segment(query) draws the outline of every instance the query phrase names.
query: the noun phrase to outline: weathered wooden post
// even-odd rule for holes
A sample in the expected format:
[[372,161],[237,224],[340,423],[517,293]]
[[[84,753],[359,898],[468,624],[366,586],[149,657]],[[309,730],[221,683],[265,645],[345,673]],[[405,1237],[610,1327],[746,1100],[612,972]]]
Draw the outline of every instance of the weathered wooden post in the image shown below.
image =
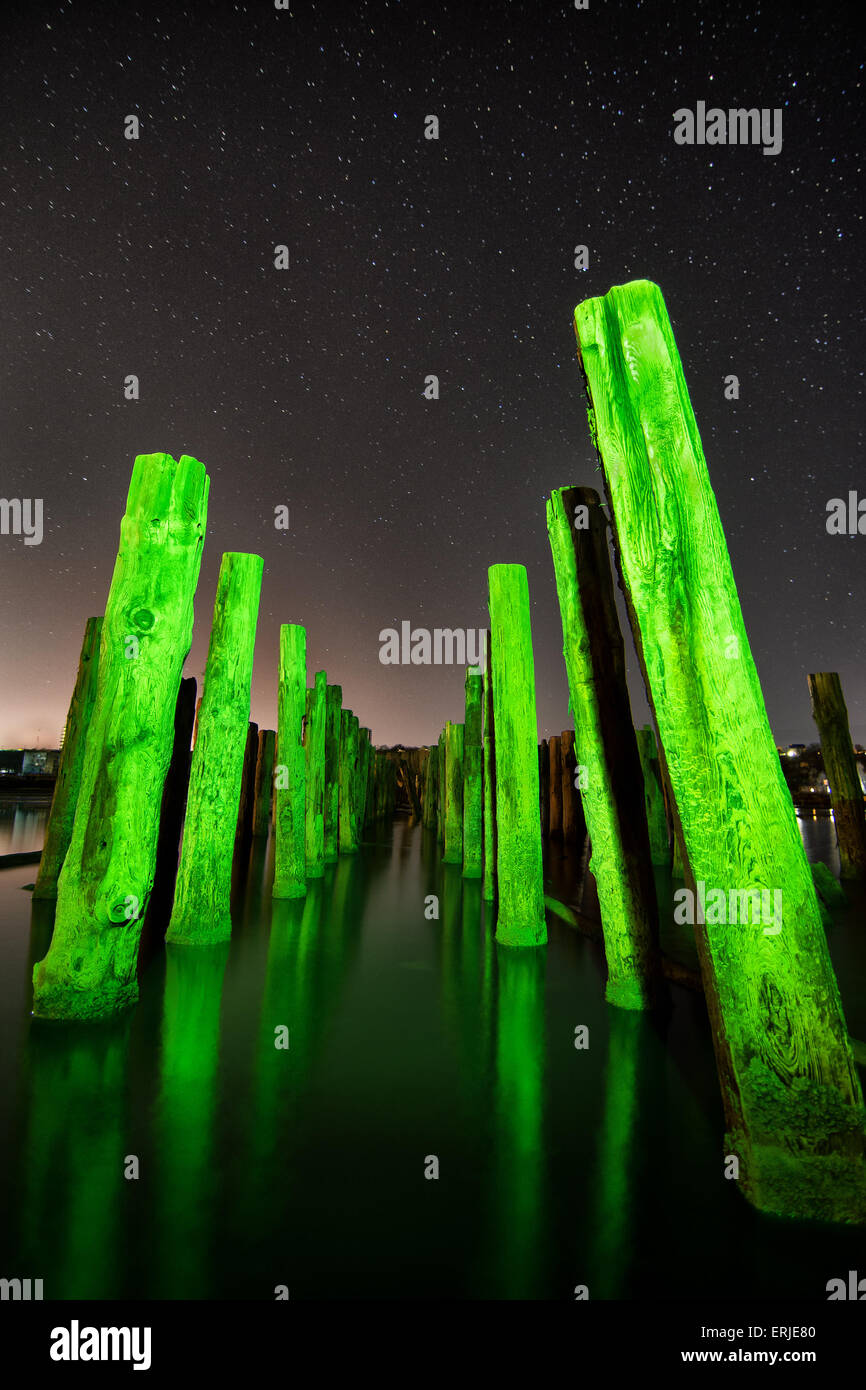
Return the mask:
[[197,685],[195,678],[181,679],[176,705],[172,755],[163,788],[159,825],[153,889],[149,905],[151,918],[158,914],[164,924],[173,903],[182,827],[185,815],[191,766],[191,739],[195,716]]
[[443,863],[463,863],[463,770],[464,726],[447,721],[445,732],[445,814]]
[[840,856],[840,877],[866,879],[866,811],[850,732],[848,714],[838,673],[824,672],[808,675],[808,683],[813,717],[819,731],[826,775],[829,783]]
[[359,750],[359,721],[352,711],[343,710],[340,737],[339,783],[339,853],[345,855],[357,852],[359,840],[356,803]]
[[236,830],[236,849],[247,849],[252,836],[252,825],[255,801],[255,777],[258,746],[258,724],[249,720],[245,745]]
[[306,857],[306,875],[308,879],[322,877],[324,873],[324,804],[325,782],[325,734],[327,675],[323,670],[315,674],[313,688],[307,690],[304,740],[305,748],[306,783],[305,845]]
[[358,767],[354,805],[355,844],[360,848],[366,817],[366,811],[372,743],[371,730],[367,727],[359,728]]
[[426,765],[423,804],[423,818],[422,822],[425,829],[435,829],[437,821],[438,777],[438,746],[430,747]]
[[306,764],[303,738],[305,711],[306,673],[306,632],[301,625],[285,624],[280,627],[280,657],[278,691],[278,723],[274,785],[275,869],[272,897],[279,899],[304,897],[306,893],[305,821],[306,787]]
[[263,569],[261,556],[228,552],[222,556],[205,674],[198,737],[192,757],[187,808],[173,909],[166,941],[181,944],[210,944],[231,938],[230,889],[244,769],[249,740],[250,693],[256,626]]
[[59,878],[54,932],[47,956],[34,967],[34,1014],[44,1017],[85,1019],[110,1015],[137,999],[136,966],[142,919],[153,884],[161,796],[173,742],[175,708],[183,664],[191,642],[194,594],[199,572],[207,510],[208,480],[203,464],[185,455],[177,463],[167,454],[141,455],[135,461],[101,636],[97,685],[72,835]]
[[540,812],[542,839],[548,839],[550,832],[550,757],[548,740],[541,740],[538,751],[539,755]]
[[552,735],[548,741],[549,767],[550,806],[549,817],[549,839],[562,840],[563,807],[562,802],[561,759],[561,735]]
[[562,787],[562,830],[564,843],[573,845],[582,843],[586,833],[586,826],[581,793],[577,785],[578,767],[576,752],[575,732],[569,729],[562,732],[560,739],[560,748]]
[[486,634],[483,680],[484,717],[483,726],[484,830],[484,867],[482,887],[482,898],[486,901],[494,901],[496,889],[496,801],[495,778],[495,737],[492,678],[490,655],[491,646],[490,633],[487,629]]
[[578,746],[577,759],[586,772],[582,804],[592,845],[591,869],[596,879],[608,969],[607,1002],[629,1009],[648,1009],[655,1000],[660,974],[658,916],[644,806],[643,783],[626,682],[624,645],[617,618],[608,556],[607,523],[597,492],[588,488],[556,489],[547,503],[547,521],[562,621],[563,645]]
[[666,866],[671,863],[671,855],[660,767],[655,734],[650,725],[635,731],[642,770],[646,815],[650,842],[651,857],[653,865]]
[[[727,1122],[726,1152],[738,1155],[743,1192],[760,1208],[795,1217],[862,1221],[866,1216],[863,1099],[811,875],[774,743],[749,645],[723,532],[668,315],[658,287],[640,280],[579,305],[574,320],[612,512],[623,586],[684,839],[700,957]],[[733,891],[746,911],[723,911],[719,899]],[[713,906],[698,904],[698,885],[713,892]]]
[[400,761],[399,765],[401,778],[407,794],[411,814],[415,821],[420,821],[422,816],[422,808],[417,793],[411,755],[407,753]]
[[463,769],[463,876],[467,878],[481,878],[483,853],[483,770],[482,715],[483,676],[481,671],[471,667],[466,670]]
[[192,746],[194,746],[198,736],[198,728],[202,697],[199,695],[196,704],[192,740]]
[[328,685],[326,689],[324,815],[324,863],[336,862],[338,858],[341,749],[342,688],[338,685]]
[[446,763],[447,765],[445,732],[444,728],[440,733],[437,746],[438,768],[437,838],[438,843],[444,847],[445,835],[445,809],[447,793],[447,786]]
[[255,803],[253,823],[253,837],[267,837],[270,825],[275,756],[276,731],[272,730],[261,730],[258,737],[255,783]]
[[39,867],[32,897],[52,899],[57,897],[57,882],[71,838],[83,768],[87,733],[96,697],[102,617],[90,617],[86,623],[77,676],[67,715],[65,733]]
[[504,946],[541,946],[547,939],[543,897],[543,878],[539,804],[536,702],[527,575],[522,565],[498,564],[488,569],[492,673],[496,759],[496,819],[498,903],[496,940]]

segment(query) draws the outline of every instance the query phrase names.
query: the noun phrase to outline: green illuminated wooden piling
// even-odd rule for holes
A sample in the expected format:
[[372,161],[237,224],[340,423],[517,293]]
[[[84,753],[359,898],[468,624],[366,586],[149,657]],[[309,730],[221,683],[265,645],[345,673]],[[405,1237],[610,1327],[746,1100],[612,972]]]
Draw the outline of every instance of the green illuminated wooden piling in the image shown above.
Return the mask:
[[438,775],[437,833],[437,840],[440,845],[444,847],[445,829],[445,807],[447,790],[446,783],[446,757],[445,730],[443,729],[440,733],[437,745]]
[[649,725],[635,731],[642,770],[646,815],[650,841],[651,860],[654,865],[667,866],[672,862],[657,744],[654,731]]
[[305,748],[306,782],[305,844],[306,858],[306,875],[308,879],[322,877],[324,873],[324,811],[325,789],[325,741],[327,674],[321,670],[314,676],[314,687],[306,691],[304,740]]
[[496,886],[496,832],[495,811],[496,803],[495,780],[495,736],[492,681],[490,659],[490,630],[486,634],[486,656],[483,674],[483,702],[484,708],[483,731],[483,771],[484,793],[483,817],[484,835],[484,867],[482,887],[482,896],[485,901],[491,901],[495,898]]
[[272,794],[274,774],[276,733],[273,729],[259,731],[256,765],[254,801],[253,834],[256,838],[266,837],[269,832],[271,817]]
[[463,773],[463,876],[467,878],[481,878],[483,861],[483,766],[482,721],[483,677],[481,670],[468,667],[465,678],[465,705]]
[[524,566],[500,563],[488,569],[491,651],[496,759],[496,817],[498,908],[495,938],[502,946],[541,946],[547,939],[544,911],[541,835],[539,813],[538,740],[528,584]]
[[[644,1009],[654,1002],[660,977],[657,909],[644,804],[642,775],[627,691],[624,645],[617,617],[608,555],[607,524],[597,492],[588,488],[556,489],[547,503],[547,522],[562,622],[564,653],[577,741],[577,761],[585,770],[583,809],[592,846],[591,870],[596,880],[608,970],[606,1000],[623,1008]],[[578,507],[586,524],[577,529],[574,522]]]
[[306,676],[306,632],[301,625],[285,624],[280,627],[278,702],[278,722],[274,784],[275,870],[272,894],[274,898],[298,898],[306,895],[305,809],[306,801],[306,763],[303,739],[305,712]]
[[77,676],[67,715],[64,738],[38,872],[33,891],[33,898],[56,898],[58,877],[71,839],[84,762],[86,739],[96,697],[102,617],[92,617],[87,620],[80,656]]
[[328,685],[326,692],[325,741],[324,833],[324,862],[337,862],[338,857],[341,749],[341,724],[342,688],[338,685]]
[[738,1155],[740,1188],[759,1208],[792,1217],[862,1221],[866,1218],[863,1099],[809,867],[775,747],[747,637],[723,531],[667,310],[657,285],[638,280],[578,306],[575,326],[611,508],[623,587],[682,830],[691,883],[718,891],[782,893],[780,919],[758,924],[753,910],[745,924],[697,920],[696,933],[727,1122],[725,1152]]
[[866,879],[866,811],[850,731],[848,714],[838,673],[824,672],[808,675],[808,683],[813,717],[819,731],[825,771],[830,786],[834,820],[840,856],[840,877]]
[[445,802],[443,863],[461,864],[463,859],[463,772],[464,726],[447,721],[445,732]]
[[181,944],[213,944],[231,937],[230,893],[233,857],[238,830],[239,812],[249,741],[250,692],[256,627],[263,568],[261,556],[229,552],[222,556],[204,681],[197,739],[192,757],[187,807],[173,909],[166,941]]
[[184,660],[191,644],[194,594],[199,572],[207,510],[208,480],[203,464],[185,455],[177,463],[167,454],[141,455],[135,461],[101,636],[97,685],[72,835],[59,878],[54,932],[47,956],[34,967],[34,1013],[42,1017],[87,1019],[108,1016],[137,999],[136,966],[142,918],[153,886],[161,795],[173,745],[175,708]]
[[371,741],[371,729],[359,726],[357,772],[355,785],[354,810],[355,842],[360,849],[366,817],[366,810],[369,781],[369,774],[372,748]]
[[359,751],[359,721],[352,711],[343,710],[340,737],[339,784],[339,853],[345,855],[357,852],[359,845],[358,811],[356,806]]

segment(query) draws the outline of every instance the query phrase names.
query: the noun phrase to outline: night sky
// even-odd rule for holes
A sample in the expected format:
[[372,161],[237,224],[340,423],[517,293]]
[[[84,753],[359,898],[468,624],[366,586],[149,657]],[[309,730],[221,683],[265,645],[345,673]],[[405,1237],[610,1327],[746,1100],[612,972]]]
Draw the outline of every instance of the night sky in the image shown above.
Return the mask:
[[[866,538],[827,535],[826,502],[866,485],[863,461],[862,217],[859,202],[862,67],[853,38],[855,7],[678,3],[449,3],[208,4],[83,3],[5,6],[0,132],[0,496],[45,499],[43,544],[0,535],[0,745],[57,746],[71,691],[86,617],[103,612],[134,455],[160,451],[202,459],[212,480],[189,674],[201,680],[221,552],[251,550],[265,557],[251,718],[273,728],[279,623],[305,623],[310,674],[323,667],[378,743],[434,741],[445,720],[463,718],[463,669],[380,665],[379,630],[390,626],[486,628],[486,568],[497,561],[526,564],[532,604],[540,737],[568,726],[566,677],[544,501],[561,484],[603,485],[590,439],[571,317],[576,303],[633,277],[656,280],[666,297],[726,534],[776,741],[814,740],[805,673],[839,670],[856,739],[866,742]],[[783,150],[774,158],[757,146],[677,146],[672,113],[697,104],[783,109]],[[648,716],[629,636],[630,678],[636,722]],[[141,400],[124,400],[124,377],[139,376]],[[740,400],[724,400],[726,374],[739,376]],[[424,400],[427,374],[440,377],[440,400]],[[274,529],[274,508],[290,507],[289,532]],[[574,269],[575,245],[589,246],[589,269]],[[274,269],[277,244],[289,246],[289,270]],[[123,137],[128,114],[140,118],[140,139]],[[429,114],[440,119],[439,141],[423,138]]]

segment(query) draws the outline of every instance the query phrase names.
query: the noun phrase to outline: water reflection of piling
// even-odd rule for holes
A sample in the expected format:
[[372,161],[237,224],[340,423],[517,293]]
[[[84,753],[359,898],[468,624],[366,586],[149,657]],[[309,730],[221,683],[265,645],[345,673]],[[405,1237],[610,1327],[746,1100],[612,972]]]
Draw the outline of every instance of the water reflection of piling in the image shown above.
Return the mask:
[[160,1059],[161,1087],[155,1119],[158,1217],[153,1228],[157,1296],[164,1298],[201,1298],[208,1297],[211,1260],[210,1235],[219,1224],[215,1212],[218,1177],[214,1151],[221,999],[230,943],[224,942],[206,946],[167,946],[161,1055]]
[[126,1285],[123,1230],[126,1203],[134,1199],[135,1183],[124,1178],[127,1068],[130,1014],[122,1018],[88,1026],[32,1022],[27,1046],[29,1063],[26,1132],[21,1154],[20,1257],[23,1269],[41,1275],[43,1270],[52,1272],[44,1284],[44,1299],[119,1298]]
[[490,1277],[497,1286],[489,1289],[489,1297],[528,1298],[540,1295],[546,1217],[544,1212],[545,1166],[543,1144],[545,1052],[546,1048],[544,996],[545,953],[496,948],[495,1002],[495,1137],[491,1191],[491,1239],[496,1250],[495,1267]]

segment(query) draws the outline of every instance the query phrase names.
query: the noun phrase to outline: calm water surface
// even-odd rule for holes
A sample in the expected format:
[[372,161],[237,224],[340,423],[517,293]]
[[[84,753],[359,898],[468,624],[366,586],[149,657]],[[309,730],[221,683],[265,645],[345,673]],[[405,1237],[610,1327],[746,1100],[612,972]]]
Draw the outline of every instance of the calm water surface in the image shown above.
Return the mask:
[[[512,954],[495,947],[480,887],[441,862],[431,835],[400,819],[366,842],[360,855],[330,867],[302,903],[271,901],[272,846],[254,848],[246,877],[236,882],[234,937],[226,948],[151,947],[142,971],[140,1005],[113,1025],[65,1026],[30,1019],[30,973],[47,949],[54,909],[21,889],[35,877],[35,865],[0,871],[0,1043],[4,1060],[0,1128],[4,1172],[0,1276],[44,1278],[45,1298],[273,1298],[275,1285],[287,1284],[292,1298],[567,1298],[587,1283],[591,1298],[824,1297],[826,1280],[865,1263],[863,1232],[759,1216],[722,1177],[723,1116],[703,999],[676,987],[669,1017],[656,1021],[605,1006],[601,949],[553,915],[548,947]],[[852,890],[829,935],[851,1032],[866,1038],[866,912]],[[575,902],[576,865],[554,853],[547,861],[548,893]],[[832,822],[801,822],[811,857],[828,857]],[[425,896],[439,896],[440,920],[425,920]],[[589,1026],[589,1050],[572,1045],[578,1024]],[[439,1181],[423,1177],[429,1155],[439,1158]],[[289,1050],[274,1048],[275,1029],[289,1028]],[[129,1155],[139,1159],[139,1179],[123,1177]],[[661,875],[658,890],[669,905],[671,882]]]

